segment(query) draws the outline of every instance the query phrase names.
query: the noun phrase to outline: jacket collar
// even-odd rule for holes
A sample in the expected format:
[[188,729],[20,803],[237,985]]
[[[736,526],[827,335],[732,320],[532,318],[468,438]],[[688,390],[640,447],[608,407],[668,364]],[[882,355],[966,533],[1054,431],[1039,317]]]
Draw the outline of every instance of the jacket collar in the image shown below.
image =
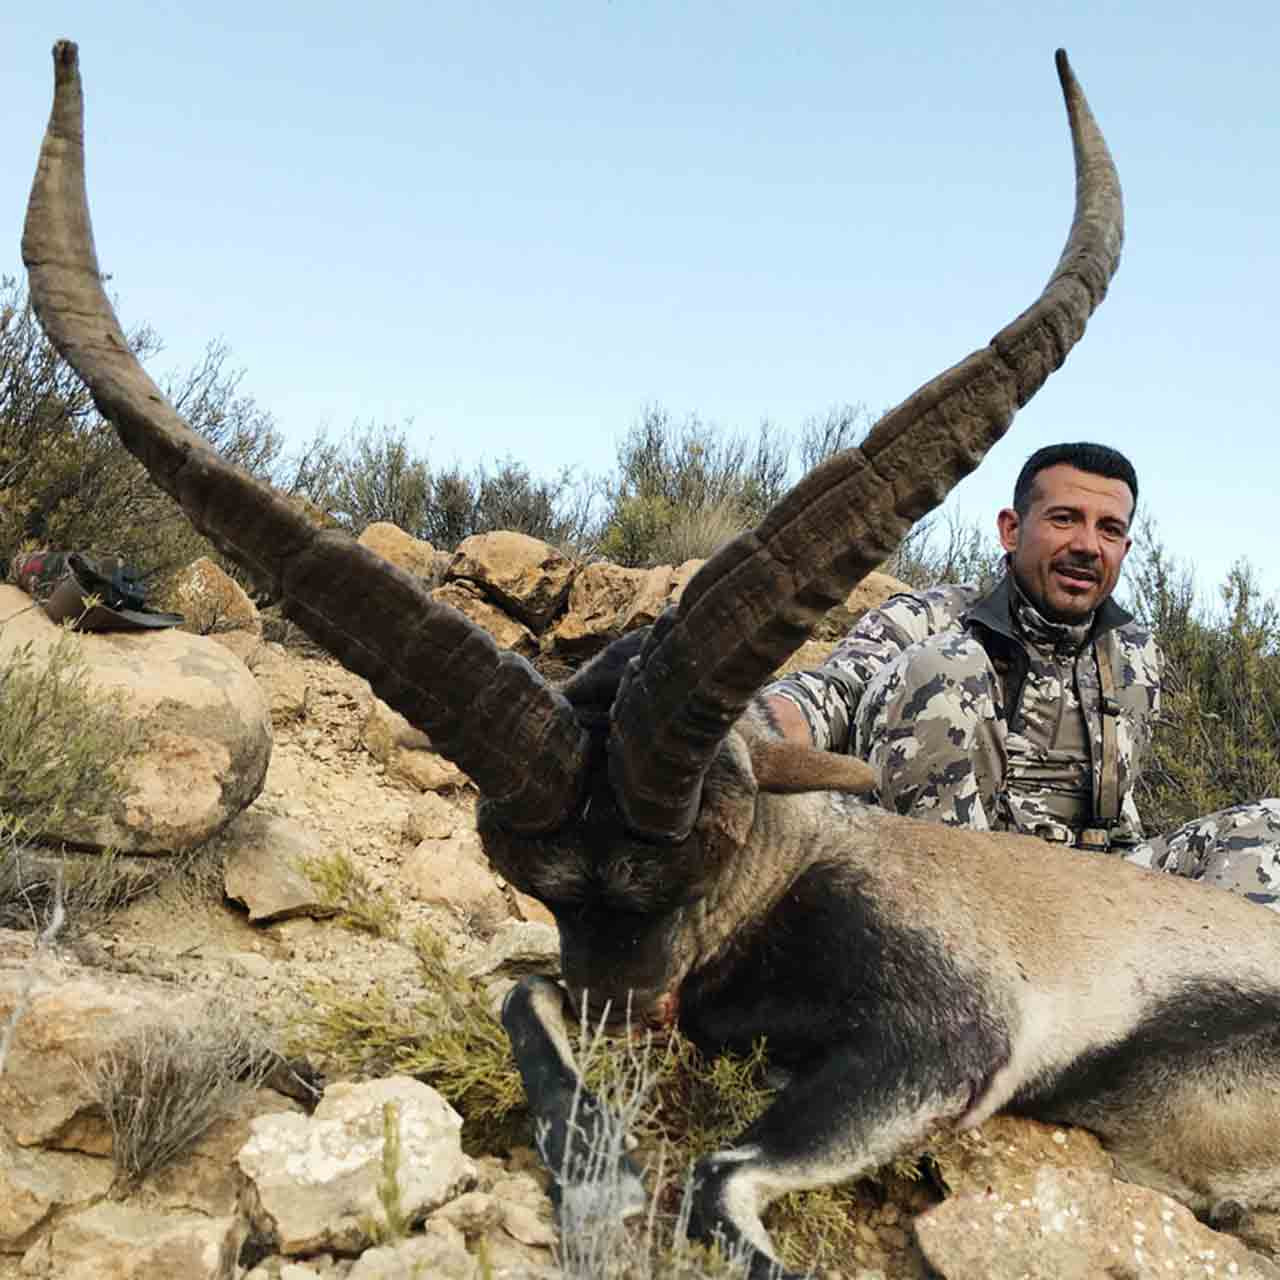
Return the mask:
[[[1013,596],[1014,586],[1011,572],[1007,571],[994,589],[963,613],[962,622],[976,622],[1007,638],[1015,638],[1013,623]],[[1101,636],[1133,621],[1132,615],[1115,603],[1109,596],[1095,612],[1089,638],[1095,641]]]

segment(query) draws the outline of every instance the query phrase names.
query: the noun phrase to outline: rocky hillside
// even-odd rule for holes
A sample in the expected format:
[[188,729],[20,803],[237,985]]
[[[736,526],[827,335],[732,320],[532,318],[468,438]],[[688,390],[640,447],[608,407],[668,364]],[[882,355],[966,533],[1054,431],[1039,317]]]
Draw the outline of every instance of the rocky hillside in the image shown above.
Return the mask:
[[[449,1000],[469,991],[485,1018],[515,974],[556,971],[556,936],[548,914],[489,870],[474,830],[474,796],[467,780],[356,678],[279,627],[276,640],[234,584],[203,564],[185,582],[183,607],[200,635],[84,636],[81,646],[98,687],[126,691],[120,714],[141,725],[131,795],[116,814],[83,815],[60,836],[123,851],[69,854],[63,873],[76,886],[108,864],[122,892],[66,898],[84,908],[60,924],[30,889],[52,876],[46,863],[25,867],[32,927],[0,931],[0,1275],[79,1280],[175,1276],[190,1280],[376,1280],[599,1275],[561,1257],[545,1178],[517,1113],[504,1132],[472,1114],[462,1082],[488,1031],[459,1031],[462,1056],[428,1068],[412,1052],[459,1014]],[[804,1246],[830,1277],[1277,1276],[1280,1269],[1237,1239],[1211,1231],[1166,1197],[1113,1180],[1109,1159],[1089,1136],[1001,1118],[836,1201],[843,1232],[829,1254]],[[509,533],[473,539],[447,561],[388,526],[374,526],[368,541],[537,663],[567,668],[675,599],[696,565],[644,570],[572,565],[543,544]],[[53,642],[27,598],[0,587],[0,658],[19,644]],[[680,1171],[666,1168],[658,1201],[664,1213],[678,1200]],[[815,1200],[787,1211],[801,1220],[834,1211]]]

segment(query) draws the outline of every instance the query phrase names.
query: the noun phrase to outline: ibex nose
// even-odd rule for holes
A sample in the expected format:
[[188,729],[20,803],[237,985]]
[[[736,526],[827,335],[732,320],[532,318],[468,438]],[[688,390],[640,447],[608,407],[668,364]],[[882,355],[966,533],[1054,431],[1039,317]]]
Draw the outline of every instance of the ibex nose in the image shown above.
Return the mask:
[[[603,1026],[608,1033],[616,1034],[624,1032],[637,1035],[656,1030],[669,1030],[674,1026],[678,1009],[678,995],[673,991],[638,991],[634,989],[612,995],[601,992],[586,992],[588,1018],[593,1026]],[[573,1003],[581,1011],[583,995],[579,994]]]

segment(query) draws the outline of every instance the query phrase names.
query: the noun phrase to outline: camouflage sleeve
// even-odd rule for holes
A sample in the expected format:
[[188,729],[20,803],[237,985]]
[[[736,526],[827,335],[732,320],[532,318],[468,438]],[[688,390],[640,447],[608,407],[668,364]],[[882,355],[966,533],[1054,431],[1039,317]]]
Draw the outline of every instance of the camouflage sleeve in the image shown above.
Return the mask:
[[957,611],[948,593],[956,590],[945,588],[891,597],[885,604],[864,614],[819,668],[789,673],[762,690],[762,696],[782,695],[796,704],[807,720],[814,745],[823,750],[848,752],[856,710],[869,681],[911,645],[950,624]]
[[1120,628],[1117,638],[1122,660],[1121,680],[1125,685],[1146,691],[1146,703],[1135,718],[1132,771],[1134,778],[1140,773],[1142,761],[1149,747],[1161,711],[1164,658],[1153,634],[1135,625]]

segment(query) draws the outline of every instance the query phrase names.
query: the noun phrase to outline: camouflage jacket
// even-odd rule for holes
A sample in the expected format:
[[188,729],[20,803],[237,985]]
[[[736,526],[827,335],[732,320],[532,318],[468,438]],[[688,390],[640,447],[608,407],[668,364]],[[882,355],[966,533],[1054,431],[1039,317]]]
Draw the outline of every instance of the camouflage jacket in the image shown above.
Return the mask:
[[1114,674],[1120,815],[1111,832],[1116,844],[1130,844],[1142,840],[1142,827],[1132,792],[1159,708],[1162,658],[1152,636],[1110,599],[1098,609],[1089,627],[1076,629],[1076,644],[1069,650],[1034,642],[1018,624],[1016,589],[1008,575],[986,596],[974,585],[943,586],[918,593],[898,595],[861,618],[820,669],[787,675],[764,692],[790,697],[806,716],[815,744],[826,750],[854,752],[858,705],[869,682],[893,663],[909,659],[913,646],[938,643],[958,631],[971,635],[984,649],[992,667],[996,710],[1006,751],[1006,774],[983,825],[1018,829],[1061,838],[1066,833],[1044,830],[1034,785],[1035,765],[1052,757],[1044,728],[1066,707],[1083,718],[1088,759],[1082,753],[1079,768],[1082,779],[1091,776],[1093,797],[1099,795],[1104,713],[1097,659],[1098,646],[1108,645]]

